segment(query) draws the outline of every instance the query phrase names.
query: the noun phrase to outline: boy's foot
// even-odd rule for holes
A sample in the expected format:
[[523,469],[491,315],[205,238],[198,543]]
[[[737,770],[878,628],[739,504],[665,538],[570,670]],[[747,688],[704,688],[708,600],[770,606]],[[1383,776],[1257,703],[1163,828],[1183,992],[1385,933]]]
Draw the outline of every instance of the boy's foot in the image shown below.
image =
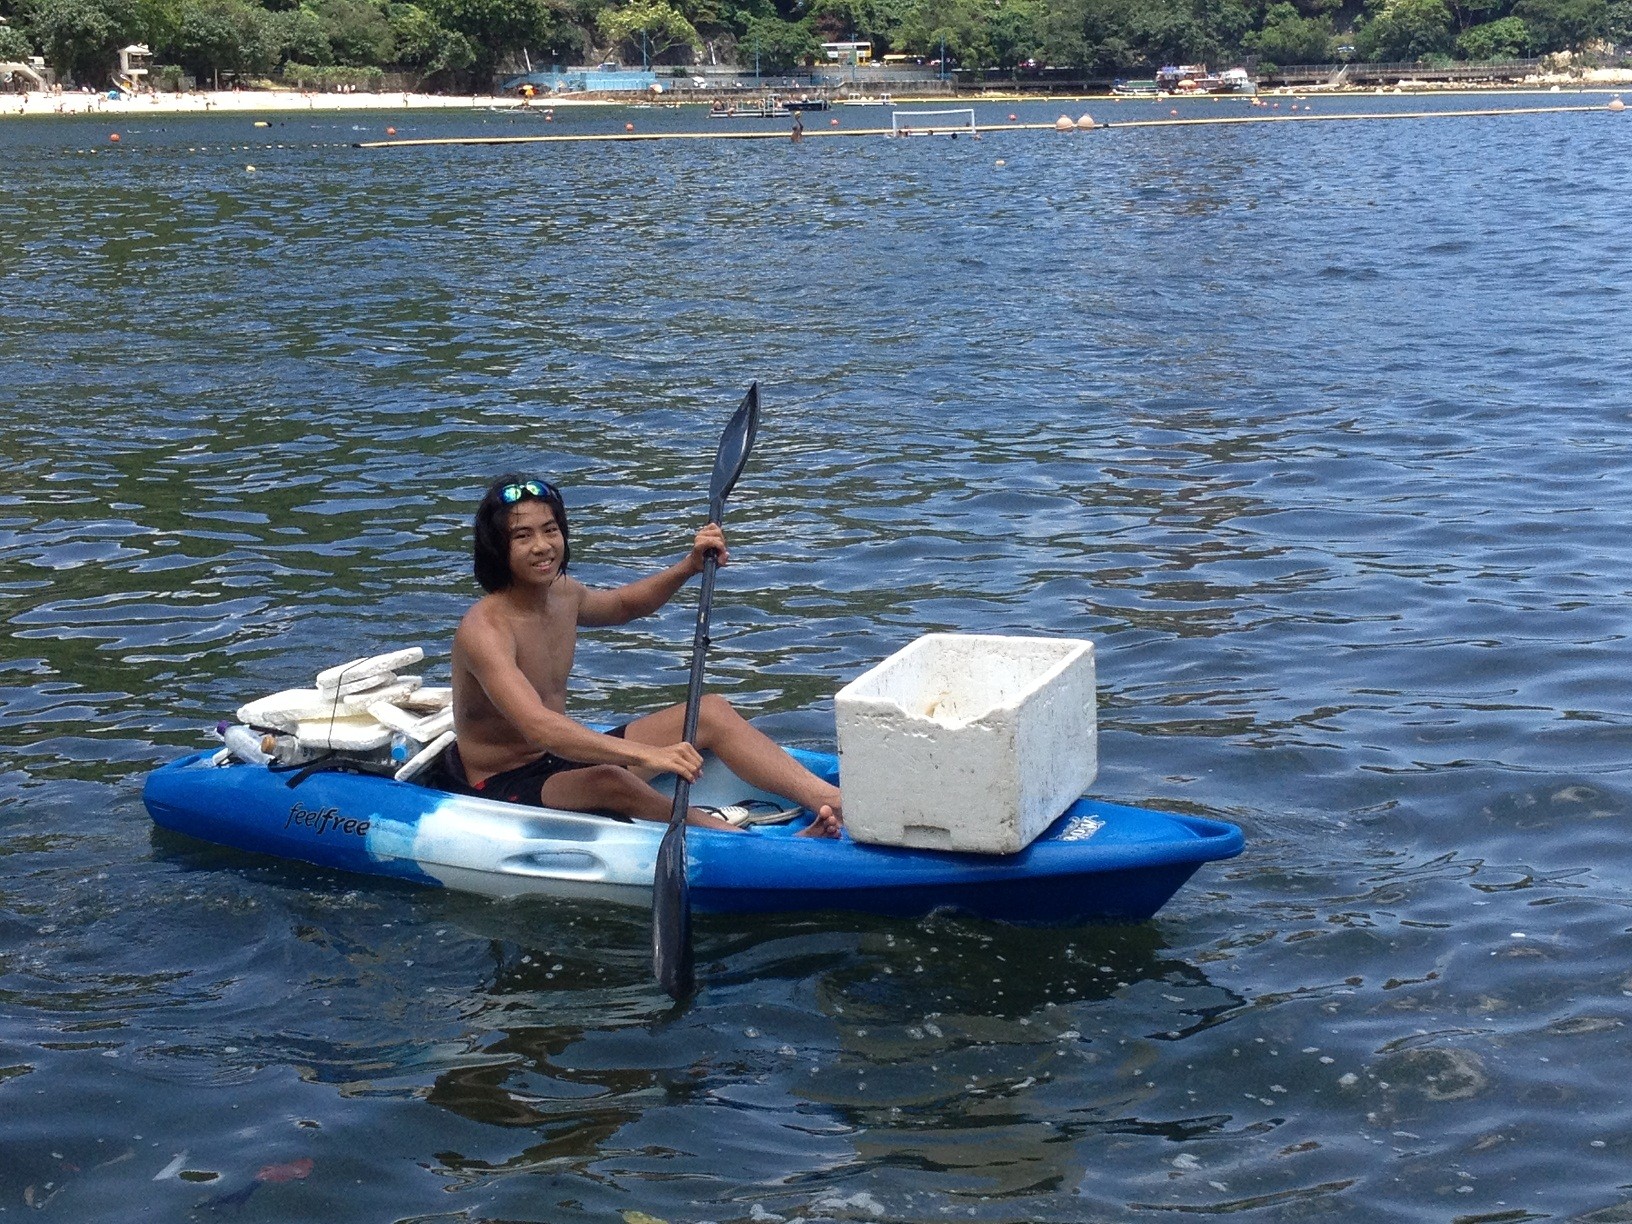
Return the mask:
[[839,838],[842,828],[842,819],[831,806],[823,805],[816,813],[809,826],[794,836],[833,839]]

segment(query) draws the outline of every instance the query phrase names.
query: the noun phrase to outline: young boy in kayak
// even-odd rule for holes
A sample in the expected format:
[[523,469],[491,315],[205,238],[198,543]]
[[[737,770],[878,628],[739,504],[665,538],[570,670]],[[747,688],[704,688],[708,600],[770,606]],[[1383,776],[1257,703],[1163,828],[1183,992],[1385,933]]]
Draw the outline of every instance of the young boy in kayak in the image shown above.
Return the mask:
[[[683,741],[684,705],[640,717],[608,733],[598,733],[566,715],[566,691],[579,627],[617,626],[659,610],[693,576],[701,573],[709,550],[727,563],[724,534],[716,523],[703,526],[686,557],[658,573],[610,590],[592,590],[565,573],[571,554],[562,494],[550,483],[508,474],[492,482],[477,510],[474,525],[474,574],[487,593],[464,615],[455,636],[452,654],[453,708],[457,742],[445,759],[453,790],[513,802],[573,810],[600,810],[652,821],[668,821],[673,801],[649,783],[657,774],[674,773],[696,782],[703,764],[698,749],[711,750],[743,781],[817,813],[803,836],[838,837],[841,822],[841,792],[805,769],[716,694],[702,697],[696,748]],[[688,824],[735,830],[734,824],[694,806]]]

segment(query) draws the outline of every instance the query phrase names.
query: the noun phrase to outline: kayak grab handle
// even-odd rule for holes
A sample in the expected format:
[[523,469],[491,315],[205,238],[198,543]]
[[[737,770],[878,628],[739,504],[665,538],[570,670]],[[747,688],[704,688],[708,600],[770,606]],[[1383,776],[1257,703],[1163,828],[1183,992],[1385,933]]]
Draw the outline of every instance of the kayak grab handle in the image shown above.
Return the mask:
[[558,879],[585,880],[598,880],[606,877],[606,864],[600,857],[583,850],[568,849],[530,851],[505,857],[498,866],[502,874]]

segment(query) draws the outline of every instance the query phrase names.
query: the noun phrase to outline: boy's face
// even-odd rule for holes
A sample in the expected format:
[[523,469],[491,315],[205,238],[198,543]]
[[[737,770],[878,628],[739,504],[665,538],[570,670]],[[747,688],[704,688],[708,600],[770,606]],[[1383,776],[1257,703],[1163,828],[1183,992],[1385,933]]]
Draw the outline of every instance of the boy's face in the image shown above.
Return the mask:
[[553,508],[541,499],[527,498],[510,508],[508,531],[510,568],[513,581],[520,586],[548,586],[560,574],[564,545],[563,536]]

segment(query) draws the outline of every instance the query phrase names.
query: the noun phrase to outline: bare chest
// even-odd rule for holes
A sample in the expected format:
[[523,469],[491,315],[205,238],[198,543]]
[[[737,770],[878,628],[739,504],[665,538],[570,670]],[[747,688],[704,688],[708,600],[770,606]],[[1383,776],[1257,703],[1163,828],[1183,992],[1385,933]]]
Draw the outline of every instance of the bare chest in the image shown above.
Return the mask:
[[564,701],[567,683],[576,650],[576,621],[570,609],[552,607],[513,623],[517,666],[549,705],[559,709]]

